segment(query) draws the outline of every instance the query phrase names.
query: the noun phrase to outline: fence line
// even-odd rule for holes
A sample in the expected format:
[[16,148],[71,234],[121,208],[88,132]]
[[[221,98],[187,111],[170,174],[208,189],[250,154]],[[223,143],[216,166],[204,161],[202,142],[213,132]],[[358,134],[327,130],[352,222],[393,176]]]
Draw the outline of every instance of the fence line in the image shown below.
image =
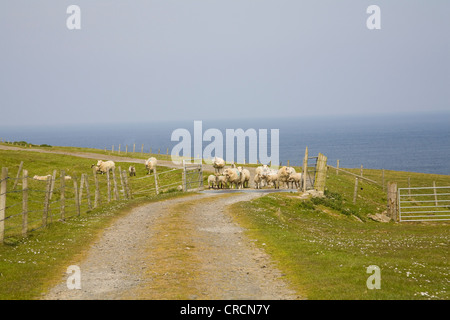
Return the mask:
[[[31,188],[27,169],[22,169],[23,163],[21,161],[20,170],[15,178],[8,177],[8,168],[2,167],[0,181],[0,244],[4,242],[5,237],[17,236],[18,232],[11,234],[9,230],[20,229],[20,234],[25,237],[30,232],[45,227],[55,219],[63,221],[67,218],[80,215],[99,206],[102,202],[102,193],[99,186],[105,186],[105,179],[100,179],[94,169],[92,173],[95,182],[93,186],[95,199],[93,204],[91,197],[91,189],[89,181],[89,175],[85,173],[81,174],[79,180],[76,175],[67,180],[64,169],[60,171],[60,177],[56,178],[57,170],[53,170],[53,175],[48,175],[46,179],[40,182],[45,182],[45,186],[36,187],[37,182],[35,178]],[[122,199],[133,199],[132,190],[125,170],[119,173],[123,194]],[[113,186],[113,196],[111,200],[120,200],[118,185],[115,171],[112,171],[112,183],[106,188]],[[21,180],[22,190],[14,190]],[[71,179],[73,183],[67,183]],[[6,201],[13,201],[11,204]],[[21,221],[16,220],[21,217]]]

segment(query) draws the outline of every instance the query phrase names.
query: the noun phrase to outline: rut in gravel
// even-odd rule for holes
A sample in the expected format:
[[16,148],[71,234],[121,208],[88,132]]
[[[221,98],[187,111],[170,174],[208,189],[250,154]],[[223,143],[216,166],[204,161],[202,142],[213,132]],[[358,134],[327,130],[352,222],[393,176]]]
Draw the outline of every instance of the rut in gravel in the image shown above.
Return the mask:
[[282,273],[275,267],[269,256],[244,234],[244,230],[233,221],[226,211],[227,206],[240,201],[248,201],[262,194],[235,193],[225,195],[201,194],[148,204],[135,209],[105,230],[99,240],[93,244],[85,258],[81,261],[69,263],[80,266],[81,273],[81,290],[68,290],[66,284],[67,274],[63,275],[60,283],[42,298],[44,299],[268,299],[279,300],[300,298],[287,284]]

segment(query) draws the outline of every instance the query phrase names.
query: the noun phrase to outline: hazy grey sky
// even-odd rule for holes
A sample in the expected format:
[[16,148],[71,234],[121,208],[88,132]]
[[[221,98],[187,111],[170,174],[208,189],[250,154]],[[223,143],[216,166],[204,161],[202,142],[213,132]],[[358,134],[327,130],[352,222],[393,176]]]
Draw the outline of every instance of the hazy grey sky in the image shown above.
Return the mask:
[[[274,117],[331,114],[368,114],[389,112],[450,111],[450,0],[395,1],[333,0],[328,1],[308,0],[224,0],[92,1],[71,0],[37,1],[3,0],[0,5],[0,115],[8,124],[39,123],[81,123],[127,121],[157,121],[175,119],[205,120],[213,118]],[[81,9],[81,30],[70,30],[66,27],[67,7],[76,3]],[[373,3],[381,7],[381,30],[368,30],[366,8]]]

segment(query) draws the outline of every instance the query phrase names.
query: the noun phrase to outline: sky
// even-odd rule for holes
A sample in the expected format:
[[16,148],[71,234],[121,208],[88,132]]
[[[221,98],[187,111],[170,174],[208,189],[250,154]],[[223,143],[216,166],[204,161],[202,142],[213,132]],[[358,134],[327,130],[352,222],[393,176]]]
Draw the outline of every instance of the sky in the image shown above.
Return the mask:
[[[450,0],[395,0],[340,0],[321,1],[313,0],[125,0],[93,1],[69,0],[38,1],[6,0],[0,2],[0,113],[7,125],[108,123],[123,122],[155,122],[177,120],[193,120],[351,115],[367,115],[397,113],[439,112],[450,111]],[[77,4],[81,11],[81,30],[67,29],[67,6]],[[368,30],[366,22],[370,15],[366,11],[369,5],[379,5],[381,30]]]

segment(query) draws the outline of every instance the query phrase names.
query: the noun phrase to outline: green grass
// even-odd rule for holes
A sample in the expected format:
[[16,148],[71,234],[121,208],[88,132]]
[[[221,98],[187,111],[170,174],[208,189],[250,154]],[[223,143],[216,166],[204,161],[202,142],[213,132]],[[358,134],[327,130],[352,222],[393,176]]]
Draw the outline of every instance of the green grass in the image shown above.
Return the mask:
[[[55,221],[61,218],[60,201],[60,170],[64,170],[65,174],[77,179],[78,189],[81,181],[81,174],[86,173],[88,177],[91,202],[94,202],[95,187],[94,176],[90,167],[96,160],[64,155],[22,151],[8,151],[0,150],[0,167],[7,167],[10,178],[7,183],[7,190],[11,192],[7,196],[7,204],[6,217],[10,217],[5,221],[5,237],[17,236],[21,233],[22,217],[22,183],[20,179],[15,190],[13,188],[20,162],[24,161],[23,169],[28,170],[29,208],[28,220],[30,230],[40,227],[42,223],[43,206],[45,195],[46,181],[39,181],[31,179],[35,175],[42,176],[52,174],[53,170],[57,170],[57,175],[54,192],[50,204],[50,213],[48,221]],[[144,164],[135,163],[137,177],[128,177],[134,198],[144,197],[155,194],[155,181],[153,175],[147,175]],[[163,166],[158,166],[160,193],[176,191],[181,182],[181,170],[171,171],[173,169]],[[74,178],[65,182],[65,218],[76,215]],[[100,187],[100,206],[108,203],[107,175],[96,174]],[[130,164],[125,162],[116,162],[116,182],[119,193],[119,199],[123,199],[124,195],[118,172],[119,166],[123,170],[127,170]],[[88,212],[87,190],[84,188],[81,204],[81,212]],[[111,200],[114,195],[113,189],[114,183],[110,175]]]
[[[138,193],[139,190],[147,190],[154,187],[154,176],[146,174],[144,164],[135,164],[137,171],[137,177],[128,177],[135,198],[130,201],[124,200],[123,194],[119,192],[119,200],[108,202],[106,176],[97,174],[100,184],[101,203],[98,208],[89,211],[85,191],[79,217],[75,209],[73,180],[66,181],[66,205],[65,220],[61,222],[60,207],[59,180],[57,180],[50,210],[47,227],[43,228],[42,223],[45,182],[28,179],[29,197],[28,236],[24,238],[21,234],[22,220],[22,180],[18,185],[15,192],[7,193],[7,202],[4,244],[0,244],[0,299],[35,299],[56,280],[60,279],[62,274],[73,259],[84,251],[100,232],[116,218],[124,214],[136,205],[187,195],[177,191],[177,186],[181,181],[181,171],[172,171],[159,177],[159,185],[176,184],[173,186],[160,188],[160,195],[156,196],[154,190]],[[94,177],[90,168],[94,160],[65,155],[20,151],[0,151],[0,167],[8,167],[10,178],[7,182],[7,188],[11,192],[20,162],[24,161],[23,168],[28,170],[28,176],[52,174],[54,170],[62,170],[72,177],[77,177],[79,185],[81,173],[88,173],[91,198],[92,202],[94,197]],[[116,162],[116,168],[128,169],[129,163]],[[158,166],[158,173],[172,169]],[[121,184],[117,178],[119,190]]]
[[[386,197],[381,186],[362,183],[356,205],[352,203],[354,182],[354,177],[342,174],[336,175],[331,169],[328,174],[326,197],[322,199],[301,200],[291,194],[272,194],[253,201],[234,205],[231,211],[237,221],[246,227],[250,237],[258,239],[258,243],[275,259],[299,292],[309,299],[449,299],[448,289],[449,275],[448,259],[449,235],[449,224],[445,222],[423,223],[383,223],[372,221],[367,215],[386,210]],[[411,176],[411,180],[429,186],[434,180],[443,185],[450,185],[449,177],[445,176],[394,172],[385,172],[386,178],[392,181],[398,180],[401,185]],[[366,285],[367,278],[371,275],[365,272],[370,265],[377,265],[381,270],[381,290],[369,290]],[[381,173],[373,170],[373,176]]]

